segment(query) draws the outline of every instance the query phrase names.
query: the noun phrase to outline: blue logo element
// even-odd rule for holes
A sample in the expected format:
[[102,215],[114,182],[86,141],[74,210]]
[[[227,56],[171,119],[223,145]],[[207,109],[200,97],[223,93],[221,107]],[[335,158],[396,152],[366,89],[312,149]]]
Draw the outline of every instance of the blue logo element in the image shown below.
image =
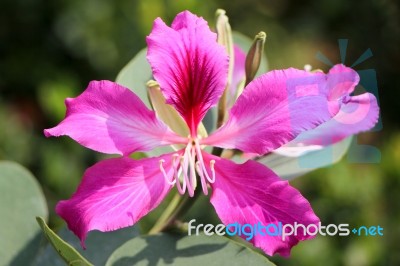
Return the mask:
[[[354,136],[347,153],[347,161],[351,163],[379,163],[381,160],[381,151],[376,147],[371,145],[359,144],[358,137]],[[376,71],[373,69],[365,69],[363,70],[356,70],[360,77],[359,87],[361,87],[364,92],[368,92],[374,94],[379,104],[378,89]],[[333,149],[328,147],[318,154],[317,163],[316,158],[310,159],[306,157],[304,159],[300,157],[299,162],[300,165],[305,168],[311,168],[317,164],[325,165],[332,161]],[[345,65],[348,43],[348,39],[339,39],[338,41],[341,63]],[[367,49],[351,66],[353,68],[365,61],[373,56],[371,49]],[[316,59],[330,67],[334,66],[334,63],[321,52],[317,52]],[[376,132],[382,130],[382,122],[380,116],[378,123],[369,132]]]

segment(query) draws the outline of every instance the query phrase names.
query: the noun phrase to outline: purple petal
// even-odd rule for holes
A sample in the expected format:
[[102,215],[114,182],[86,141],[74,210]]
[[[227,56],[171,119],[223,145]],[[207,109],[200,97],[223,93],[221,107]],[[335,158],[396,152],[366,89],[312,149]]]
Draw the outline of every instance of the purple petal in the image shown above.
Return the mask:
[[129,90],[111,81],[92,81],[84,92],[79,97],[66,99],[66,104],[67,110],[65,119],[56,127],[44,130],[46,137],[55,136],[67,135],[82,145],[93,150],[106,153],[119,154],[127,155],[135,151],[147,151],[159,146],[183,141],[183,139],[168,129],[166,125],[157,119],[154,112],[149,110],[137,96]]
[[327,101],[332,87],[339,87],[352,86],[358,76],[356,72],[348,68],[343,69],[339,72],[324,74],[320,72],[312,73],[291,68],[290,69],[273,71],[263,75],[249,84],[230,111],[228,121],[212,135],[202,141],[203,144],[216,146],[224,148],[234,148],[251,153],[264,154],[281,146],[292,140],[301,132],[312,129],[336,115],[339,110],[340,104],[337,100]]
[[164,156],[139,160],[134,160],[127,157],[111,159],[100,162],[86,170],[82,181],[77,190],[69,200],[64,200],[59,202],[56,207],[56,211],[67,223],[69,228],[80,238],[83,247],[88,232],[92,230],[109,231],[115,230],[135,224],[138,220],[159,205],[170,189],[171,187],[166,181],[160,169],[160,160],[164,159],[165,169],[171,169],[171,153]]
[[[252,225],[260,223],[264,226],[271,224],[277,225],[280,221],[283,225],[296,223],[307,226],[311,224],[318,225],[319,219],[314,213],[309,203],[295,188],[291,187],[287,181],[280,180],[278,176],[269,169],[261,164],[250,160],[243,164],[236,164],[228,160],[202,153],[207,165],[211,160],[215,160],[215,165],[216,177],[215,182],[211,185],[212,189],[211,201],[221,221],[226,225],[236,223],[243,225],[248,224]],[[288,256],[292,247],[302,240],[313,238],[314,236],[305,234],[301,229],[296,236],[292,235],[283,240],[281,236],[259,235],[255,235],[249,242],[262,249],[266,254],[271,255],[278,253],[284,256]],[[243,239],[247,237],[242,235]]]
[[172,104],[184,119],[188,125],[192,134],[196,135],[197,126],[206,114],[207,110],[216,104],[224,89],[227,80],[228,64],[228,57],[225,50],[221,45],[217,44],[215,33],[211,32],[205,20],[194,15],[188,11],[184,11],[176,16],[170,28],[159,18],[155,20],[151,34],[147,37],[148,49],[147,57],[152,67],[154,77],[159,83],[168,104]]
[[327,146],[338,142],[349,136],[371,129],[377,122],[379,117],[379,108],[375,96],[370,93],[365,93],[357,96],[349,96],[341,106],[340,111],[330,120],[314,129],[302,133],[294,140],[290,143],[292,146],[297,144],[307,148],[310,145],[316,145]]

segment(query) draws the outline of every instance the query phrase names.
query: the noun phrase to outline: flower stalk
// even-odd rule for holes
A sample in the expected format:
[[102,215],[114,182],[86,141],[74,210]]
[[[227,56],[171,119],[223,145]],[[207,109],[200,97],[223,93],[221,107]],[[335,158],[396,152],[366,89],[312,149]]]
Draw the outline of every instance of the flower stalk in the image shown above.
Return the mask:
[[174,196],[170,203],[160,217],[149,231],[148,234],[153,235],[163,231],[177,223],[187,212],[194,204],[201,194],[201,189],[197,186],[192,197],[187,196],[183,197],[178,193],[176,191]]

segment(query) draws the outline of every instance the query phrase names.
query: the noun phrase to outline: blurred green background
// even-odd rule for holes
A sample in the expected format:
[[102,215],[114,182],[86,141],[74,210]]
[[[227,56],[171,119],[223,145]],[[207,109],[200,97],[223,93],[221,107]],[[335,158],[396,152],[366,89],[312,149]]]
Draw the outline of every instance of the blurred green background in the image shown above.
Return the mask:
[[[52,214],[50,222],[53,227],[60,226],[60,221],[54,213],[54,205],[59,199],[69,197],[76,187],[85,169],[104,156],[79,146],[68,138],[45,139],[41,130],[55,125],[64,117],[65,109],[63,102],[66,97],[74,97],[82,92],[90,80],[114,79],[123,66],[145,45],[145,36],[149,34],[154,19],[159,16],[169,23],[178,12],[187,9],[205,18],[213,27],[215,10],[220,7],[226,10],[233,29],[252,37],[261,30],[267,32],[266,54],[268,58],[270,69],[293,67],[302,68],[306,64],[325,70],[329,68],[315,58],[319,51],[335,63],[340,63],[338,39],[349,39],[346,64],[351,65],[368,48],[372,49],[373,57],[356,66],[356,70],[375,69],[377,77],[383,128],[379,131],[361,134],[358,138],[359,143],[375,146],[381,151],[381,162],[377,164],[354,164],[345,159],[331,167],[313,172],[292,182],[309,200],[323,224],[336,223],[348,223],[352,225],[379,225],[384,227],[384,237],[319,237],[301,244],[293,249],[291,259],[272,258],[280,265],[400,265],[398,246],[400,239],[400,147],[399,116],[400,82],[399,74],[400,56],[400,3],[393,0],[346,1],[342,0],[298,1],[250,0],[244,1],[228,0],[206,1],[194,0],[119,0],[115,1],[89,0],[50,1],[46,0],[1,0],[0,8],[0,160],[13,160],[25,166],[32,171],[42,185],[47,197]],[[212,214],[212,205],[206,205]]]

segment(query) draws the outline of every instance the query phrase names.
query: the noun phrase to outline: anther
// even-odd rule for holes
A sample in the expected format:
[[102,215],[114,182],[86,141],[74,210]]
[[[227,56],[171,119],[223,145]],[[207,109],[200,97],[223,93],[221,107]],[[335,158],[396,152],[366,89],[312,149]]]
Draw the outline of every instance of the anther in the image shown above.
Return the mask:
[[212,175],[212,179],[208,179],[208,180],[210,183],[214,183],[215,181],[215,176],[216,176],[214,167],[215,163],[215,160],[211,160],[210,163],[210,167]]

